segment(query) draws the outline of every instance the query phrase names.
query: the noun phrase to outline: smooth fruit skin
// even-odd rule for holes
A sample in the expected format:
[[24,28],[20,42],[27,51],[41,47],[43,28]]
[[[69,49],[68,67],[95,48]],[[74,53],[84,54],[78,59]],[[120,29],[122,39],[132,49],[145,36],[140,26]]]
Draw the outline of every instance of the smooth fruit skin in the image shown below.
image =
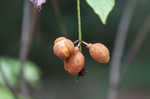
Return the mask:
[[65,43],[69,50],[72,55],[74,52],[75,47],[73,42],[69,39],[67,39],[66,38]]
[[64,62],[64,69],[70,73],[68,74],[74,75],[78,75],[80,71],[84,68],[84,62],[85,60],[83,54],[78,50],[79,51],[75,50],[74,54],[68,59],[67,58]]
[[110,60],[110,55],[109,51],[107,47],[101,43],[97,43],[93,44],[88,44],[89,52],[91,57],[96,61],[100,63],[108,63]]
[[65,37],[60,37],[56,38],[56,40],[54,41],[54,45],[55,44],[60,41],[68,38]]
[[56,56],[62,59],[66,59],[70,57],[74,50],[74,45],[72,41],[64,37],[61,37],[57,38],[54,42],[53,51]]

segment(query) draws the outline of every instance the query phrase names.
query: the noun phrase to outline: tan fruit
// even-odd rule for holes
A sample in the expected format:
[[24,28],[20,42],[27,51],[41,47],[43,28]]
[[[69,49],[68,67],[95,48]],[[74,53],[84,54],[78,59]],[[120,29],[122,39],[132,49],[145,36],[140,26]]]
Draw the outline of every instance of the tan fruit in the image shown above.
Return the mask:
[[108,63],[110,59],[110,54],[108,48],[104,45],[100,43],[97,43],[93,44],[88,44],[89,52],[91,57],[96,61],[102,63]]
[[75,50],[71,57],[65,60],[64,63],[64,69],[70,73],[68,74],[74,75],[78,75],[81,70],[83,69],[84,65],[84,57],[82,53],[81,53],[77,47],[75,47]]
[[54,44],[62,40],[67,39],[66,37],[58,37],[54,42]]
[[66,59],[69,58],[74,51],[74,45],[72,41],[64,37],[61,37],[57,38],[54,42],[53,51],[56,56],[62,59]]

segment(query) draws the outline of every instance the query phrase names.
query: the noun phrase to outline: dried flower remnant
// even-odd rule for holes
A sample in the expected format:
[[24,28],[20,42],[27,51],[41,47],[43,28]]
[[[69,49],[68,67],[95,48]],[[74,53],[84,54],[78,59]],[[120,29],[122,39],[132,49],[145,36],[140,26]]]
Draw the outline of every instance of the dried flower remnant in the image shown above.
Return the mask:
[[35,8],[40,9],[41,9],[42,4],[46,3],[46,0],[30,0],[34,6]]
[[88,71],[84,68],[78,73],[78,76],[83,76],[81,77],[85,76]]

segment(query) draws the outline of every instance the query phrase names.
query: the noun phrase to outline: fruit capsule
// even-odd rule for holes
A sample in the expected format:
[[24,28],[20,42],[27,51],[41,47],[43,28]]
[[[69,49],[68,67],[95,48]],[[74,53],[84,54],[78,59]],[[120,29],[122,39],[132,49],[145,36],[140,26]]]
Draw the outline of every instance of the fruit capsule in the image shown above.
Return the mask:
[[93,44],[88,44],[88,46],[87,46],[89,49],[90,56],[96,61],[100,63],[108,63],[110,59],[110,54],[108,48],[104,45],[100,43],[97,43]]
[[54,42],[55,45],[56,43],[68,38],[65,37],[58,37]]
[[82,53],[81,53],[77,47],[75,47],[74,53],[70,56],[72,57],[70,57],[64,61],[64,69],[70,73],[68,74],[74,75],[78,75],[80,71],[84,68],[84,57]]
[[54,42],[53,51],[56,56],[62,59],[66,59],[69,58],[74,51],[74,45],[72,41],[64,37],[61,37],[57,38]]

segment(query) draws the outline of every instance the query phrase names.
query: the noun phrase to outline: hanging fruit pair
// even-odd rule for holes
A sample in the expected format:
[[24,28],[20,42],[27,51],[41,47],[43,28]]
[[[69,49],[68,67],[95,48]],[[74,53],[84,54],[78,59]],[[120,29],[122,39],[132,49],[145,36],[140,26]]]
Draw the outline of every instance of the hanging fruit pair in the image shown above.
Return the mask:
[[89,43],[89,44],[83,41],[81,41],[77,40],[78,46],[74,46],[74,43],[70,40],[64,37],[61,37],[57,38],[54,42],[53,51],[56,56],[62,59],[64,59],[64,69],[70,73],[68,74],[74,75],[78,75],[83,73],[81,72],[85,72],[84,67],[84,62],[85,60],[84,56],[79,49],[79,47],[81,44],[85,44],[89,50],[90,55],[96,62],[103,63],[108,63],[110,60],[110,54],[108,48],[104,45],[100,43],[97,43],[93,44]]
[[64,59],[64,69],[69,72],[69,74],[73,75],[77,75],[84,67],[84,58],[83,54],[79,51],[79,48],[74,46],[74,43],[70,40],[64,37],[61,37],[57,38],[54,42],[53,51],[56,56],[62,59]]

